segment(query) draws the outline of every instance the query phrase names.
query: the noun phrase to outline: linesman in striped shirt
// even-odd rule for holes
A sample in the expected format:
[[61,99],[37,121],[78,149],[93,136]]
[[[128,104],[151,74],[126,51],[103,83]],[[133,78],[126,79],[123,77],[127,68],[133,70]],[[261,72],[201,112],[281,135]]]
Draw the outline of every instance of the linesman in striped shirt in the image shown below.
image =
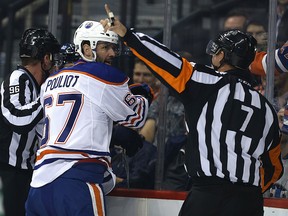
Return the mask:
[[[114,25],[110,25],[107,19],[100,20],[105,29],[116,32],[130,48],[135,55],[146,63],[158,79],[172,91],[184,105],[186,119],[189,131],[185,163],[187,170],[193,181],[193,186],[180,211],[179,216],[244,216],[263,216],[263,199],[262,192],[266,191],[271,185],[281,177],[283,168],[280,156],[280,133],[276,111],[266,98],[253,89],[251,74],[248,68],[255,56],[256,39],[238,30],[228,30],[209,42],[206,51],[212,58],[213,68],[188,61],[147,35],[129,30],[115,17]],[[109,6],[105,5],[106,13],[111,13]]]
[[19,44],[19,48],[21,63],[2,83],[1,88],[0,133],[0,175],[3,187],[3,196],[5,216],[25,216],[25,203],[29,189],[38,146],[38,139],[35,130],[41,126],[36,124],[43,118],[43,110],[39,98],[40,86],[54,69],[54,65],[60,49],[60,45],[54,36],[46,30],[42,29],[31,29],[26,30],[23,34]]

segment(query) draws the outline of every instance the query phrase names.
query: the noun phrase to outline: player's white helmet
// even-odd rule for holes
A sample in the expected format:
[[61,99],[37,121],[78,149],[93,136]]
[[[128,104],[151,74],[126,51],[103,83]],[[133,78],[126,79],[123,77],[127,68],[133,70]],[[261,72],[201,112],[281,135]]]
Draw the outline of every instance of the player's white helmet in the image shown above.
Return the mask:
[[[74,37],[75,51],[79,53],[82,58],[87,61],[95,61],[96,59],[96,48],[98,41],[108,42],[116,44],[118,44],[118,35],[115,33],[111,31],[104,32],[104,29],[101,23],[94,21],[84,21],[78,28],[75,32]],[[93,60],[85,58],[84,53],[83,55],[81,45],[83,41],[89,41],[93,54]]]

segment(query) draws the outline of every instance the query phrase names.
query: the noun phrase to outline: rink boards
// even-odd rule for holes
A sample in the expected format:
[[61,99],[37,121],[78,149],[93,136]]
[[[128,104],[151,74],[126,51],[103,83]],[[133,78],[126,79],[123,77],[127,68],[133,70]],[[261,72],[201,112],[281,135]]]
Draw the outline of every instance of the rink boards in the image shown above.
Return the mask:
[[[187,194],[186,192],[164,191],[149,190],[121,189],[116,189],[107,196],[107,210],[108,216],[120,216],[118,215],[133,216],[177,216],[183,202]],[[288,199],[281,198],[264,198],[264,216],[288,216]]]

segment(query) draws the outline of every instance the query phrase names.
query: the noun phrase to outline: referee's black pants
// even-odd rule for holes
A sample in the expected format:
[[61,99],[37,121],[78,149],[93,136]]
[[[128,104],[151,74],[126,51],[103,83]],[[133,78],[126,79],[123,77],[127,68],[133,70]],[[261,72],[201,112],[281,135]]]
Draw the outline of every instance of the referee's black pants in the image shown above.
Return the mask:
[[5,216],[25,216],[25,204],[28,194],[33,171],[29,170],[19,169],[4,163],[0,163],[0,175],[2,182],[3,201]]
[[180,211],[179,216],[264,216],[263,205],[263,198],[262,194],[261,187],[257,187],[245,184],[234,184],[230,182],[220,179],[213,177],[207,177],[203,178],[199,178],[194,182],[188,195],[182,206]]

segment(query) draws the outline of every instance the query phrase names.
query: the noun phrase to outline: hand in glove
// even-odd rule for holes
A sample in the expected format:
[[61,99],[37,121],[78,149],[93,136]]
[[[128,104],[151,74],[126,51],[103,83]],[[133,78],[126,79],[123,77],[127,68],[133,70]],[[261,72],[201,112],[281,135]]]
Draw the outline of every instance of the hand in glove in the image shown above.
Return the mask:
[[142,138],[137,131],[134,130],[130,128],[122,126],[123,125],[117,125],[113,127],[113,129],[112,136],[110,145],[112,146],[116,145],[120,146],[126,150],[126,154],[130,157],[134,156],[137,152],[138,150],[142,148],[143,144],[143,142]]
[[154,98],[154,93],[151,87],[149,86],[145,83],[135,83],[137,84],[133,84],[129,86],[129,88],[132,93],[132,94],[136,95],[140,95],[144,97],[148,100],[149,106],[150,106]]

